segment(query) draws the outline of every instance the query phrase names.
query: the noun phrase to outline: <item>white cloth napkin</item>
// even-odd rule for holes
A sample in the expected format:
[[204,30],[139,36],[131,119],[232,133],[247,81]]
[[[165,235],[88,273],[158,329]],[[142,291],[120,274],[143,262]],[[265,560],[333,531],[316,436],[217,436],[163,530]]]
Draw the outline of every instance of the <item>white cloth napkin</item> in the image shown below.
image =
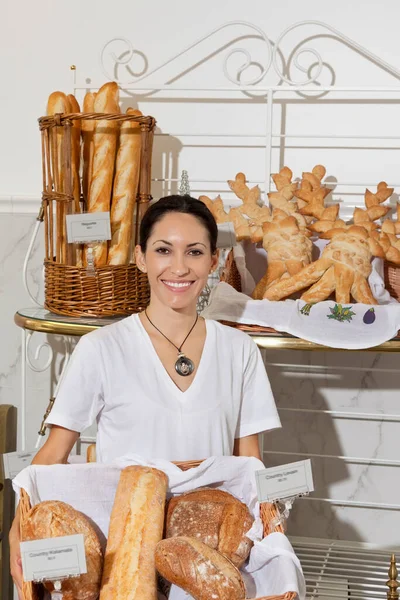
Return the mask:
[[[48,466],[33,465],[23,470],[13,481],[14,490],[19,494],[21,487],[28,493],[32,505],[45,500],[60,500],[68,503],[91,518],[99,528],[103,536],[103,545],[108,532],[109,521],[121,469],[126,466],[135,464],[152,466],[165,472],[169,479],[169,495],[178,495],[195,488],[205,486],[221,488],[231,493],[247,504],[256,520],[249,534],[255,542],[248,565],[242,571],[248,591],[248,597],[281,594],[291,591],[296,592],[301,600],[305,597],[305,581],[300,564],[286,536],[279,533],[272,533],[262,540],[262,529],[259,513],[254,472],[265,467],[258,459],[242,457],[212,457],[206,460],[198,467],[183,472],[176,465],[164,460],[148,460],[137,455],[131,455],[120,459],[111,465],[105,465],[92,463]],[[174,600],[186,600],[191,597],[178,587],[172,585],[169,599]]]
[[340,319],[334,318],[336,303],[331,301],[320,302],[311,306],[310,311],[303,300],[289,300],[274,302],[267,300],[253,300],[248,296],[235,290],[228,284],[221,282],[211,292],[209,304],[201,315],[209,319],[230,321],[243,324],[270,327],[280,332],[286,332],[309,341],[334,348],[351,349],[364,349],[376,346],[395,337],[400,327],[400,303],[396,302],[390,304],[371,306],[358,303],[350,303],[340,308],[342,313]]

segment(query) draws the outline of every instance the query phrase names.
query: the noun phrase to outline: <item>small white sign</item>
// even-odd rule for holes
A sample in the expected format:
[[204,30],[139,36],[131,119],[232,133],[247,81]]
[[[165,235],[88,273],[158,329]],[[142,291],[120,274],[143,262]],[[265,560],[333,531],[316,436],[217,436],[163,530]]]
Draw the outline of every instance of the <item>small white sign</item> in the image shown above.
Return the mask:
[[306,494],[314,490],[311,463],[310,459],[305,460],[279,466],[256,471],[256,482],[259,502],[271,502],[295,496]]
[[38,451],[36,448],[35,450],[19,452],[13,452],[2,454],[3,460],[4,474],[6,479],[12,479],[18,475],[22,470],[30,465],[35,455],[36,455]]
[[70,577],[75,577],[87,572],[83,534],[73,535],[44,539],[22,542],[20,543],[23,575],[25,581],[55,580]]
[[68,243],[84,243],[99,242],[111,239],[110,212],[95,212],[93,213],[86,213],[66,215],[67,235]]
[[217,248],[230,248],[236,246],[236,236],[233,224],[232,222],[227,222],[218,224],[218,229]]

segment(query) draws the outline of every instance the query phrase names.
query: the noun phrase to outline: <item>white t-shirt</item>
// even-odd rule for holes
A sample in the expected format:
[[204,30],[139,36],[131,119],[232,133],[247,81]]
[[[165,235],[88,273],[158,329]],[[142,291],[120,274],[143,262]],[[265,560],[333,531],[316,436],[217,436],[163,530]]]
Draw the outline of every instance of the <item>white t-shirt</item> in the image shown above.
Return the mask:
[[114,324],[98,329],[81,338],[74,352],[47,423],[61,426],[81,433],[97,419],[96,457],[98,462],[108,463],[119,457],[135,453],[147,458],[161,458],[172,461],[204,459],[216,455],[232,455],[234,439],[280,427],[280,422],[261,355],[255,343],[244,333],[211,320],[206,320],[206,340],[198,369],[188,390],[181,392],[163,366],[146,331],[137,315],[133,315]]

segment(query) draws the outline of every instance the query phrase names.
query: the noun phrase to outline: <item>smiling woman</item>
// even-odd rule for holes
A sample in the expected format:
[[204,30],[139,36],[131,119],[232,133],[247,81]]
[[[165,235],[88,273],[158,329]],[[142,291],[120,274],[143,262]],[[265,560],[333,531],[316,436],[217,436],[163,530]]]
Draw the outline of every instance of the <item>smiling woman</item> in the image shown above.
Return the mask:
[[[80,433],[97,420],[96,458],[98,462],[111,462],[120,457],[138,453],[146,459],[160,458],[172,461],[196,460],[219,455],[242,455],[260,457],[258,439],[260,432],[280,427],[280,422],[259,350],[248,335],[197,315],[196,307],[198,298],[210,274],[218,265],[217,227],[213,216],[203,203],[188,196],[171,196],[160,200],[149,208],[141,223],[140,245],[135,248],[138,268],[147,273],[151,289],[150,302],[146,310],[86,335],[77,344],[47,423],[51,428],[49,437],[34,459],[35,464],[49,464],[65,462]],[[16,580],[20,578],[18,532],[16,523],[11,535],[13,573]]]

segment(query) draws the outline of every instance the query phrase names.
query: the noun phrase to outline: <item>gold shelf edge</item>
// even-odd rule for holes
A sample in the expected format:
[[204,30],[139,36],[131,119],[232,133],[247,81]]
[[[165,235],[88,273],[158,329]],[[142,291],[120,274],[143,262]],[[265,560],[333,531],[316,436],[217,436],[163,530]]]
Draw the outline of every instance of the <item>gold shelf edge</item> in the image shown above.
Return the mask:
[[82,336],[100,327],[95,325],[88,325],[73,323],[61,323],[57,321],[47,320],[41,320],[23,316],[17,313],[14,316],[14,321],[17,326],[33,331],[38,332],[60,335]]
[[374,352],[400,352],[400,339],[393,339],[373,347],[362,349],[348,349],[334,348],[314,343],[298,338],[283,338],[272,336],[261,336],[254,334],[252,338],[260,349],[277,349],[300,350],[316,351],[357,352],[373,351]]
[[[260,349],[281,349],[294,350],[352,352],[368,351],[381,352],[400,352],[400,338],[387,341],[380,345],[371,348],[350,350],[334,348],[313,343],[306,340],[294,337],[283,337],[272,335],[265,336],[254,333],[250,335]],[[81,336],[101,327],[100,325],[88,325],[73,323],[61,323],[57,321],[47,320],[41,320],[23,316],[18,313],[14,314],[14,321],[17,326],[33,331],[38,332],[60,335]]]

